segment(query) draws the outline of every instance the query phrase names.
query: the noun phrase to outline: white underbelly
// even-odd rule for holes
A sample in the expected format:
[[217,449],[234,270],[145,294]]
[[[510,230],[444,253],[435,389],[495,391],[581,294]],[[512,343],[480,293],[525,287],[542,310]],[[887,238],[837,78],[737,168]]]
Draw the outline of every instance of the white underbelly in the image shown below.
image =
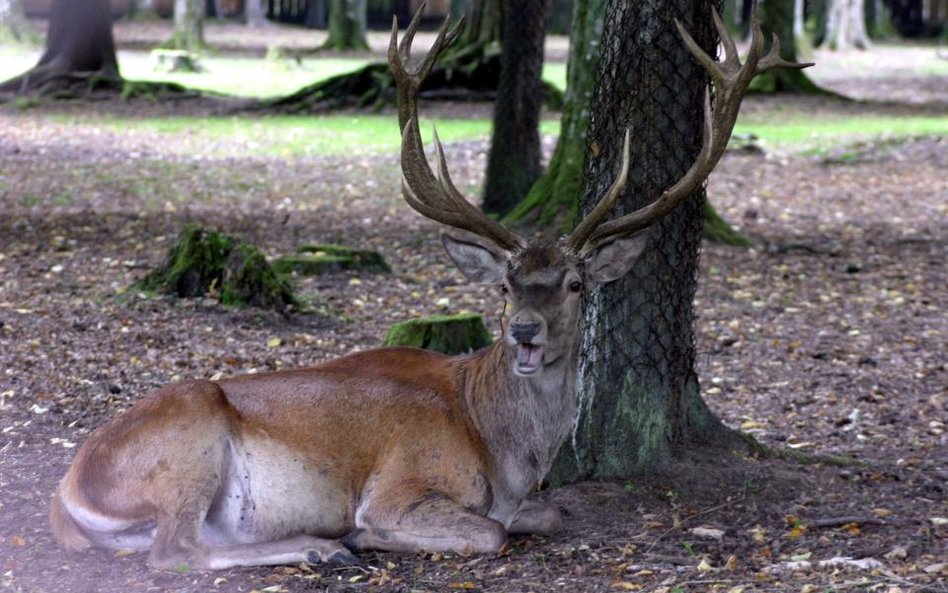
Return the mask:
[[277,540],[284,537],[303,533],[316,536],[339,537],[352,528],[352,499],[350,492],[331,479],[331,471],[314,465],[307,458],[272,440],[261,441],[249,439],[238,445],[232,442],[224,474],[223,483],[205,523],[204,534],[207,543],[246,543]]

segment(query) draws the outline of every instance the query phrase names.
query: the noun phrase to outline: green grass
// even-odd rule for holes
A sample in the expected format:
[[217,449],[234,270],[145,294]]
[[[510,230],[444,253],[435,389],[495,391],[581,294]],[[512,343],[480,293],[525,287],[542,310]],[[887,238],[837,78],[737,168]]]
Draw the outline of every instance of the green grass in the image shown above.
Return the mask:
[[[319,117],[304,116],[228,117],[107,118],[97,117],[93,120],[78,120],[73,116],[56,115],[52,119],[65,123],[96,125],[133,133],[137,131],[156,133],[168,136],[168,145],[178,144],[186,148],[189,138],[226,141],[225,147],[246,146],[257,153],[284,156],[375,154],[397,152],[401,143],[393,115],[355,114],[340,115],[336,114]],[[440,138],[445,142],[487,137],[490,131],[491,122],[485,119],[455,120],[435,120]],[[546,120],[541,123],[541,131],[545,134],[557,134],[560,127],[557,120]],[[422,118],[422,134],[427,144],[431,141],[432,120]]]
[[750,118],[740,118],[735,129],[736,134],[751,133],[760,138],[766,147],[792,151],[804,151],[831,145],[839,145],[874,138],[900,138],[925,135],[948,136],[948,117],[914,116],[888,116],[864,115],[863,116],[832,119],[814,118],[809,120],[802,117],[789,117],[778,120],[772,117],[764,121],[755,121]]
[[[145,51],[119,51],[118,56],[120,69],[124,77],[130,80],[172,82],[201,91],[248,98],[267,98],[286,95],[296,91],[303,87],[334,76],[357,70],[370,61],[365,59],[316,57],[303,59],[299,65],[292,61],[270,62],[258,57],[236,57],[207,55],[198,60],[204,71],[196,73],[167,73],[154,71],[150,53]],[[23,72],[35,64],[39,55],[39,50],[4,48],[0,53],[0,80],[6,80]],[[562,90],[566,84],[565,64],[549,64],[544,67],[544,78]]]
[[[243,146],[261,154],[284,156],[341,156],[349,154],[380,154],[397,152],[400,142],[392,115],[358,114],[334,114],[320,117],[302,116],[233,117],[101,118],[76,120],[74,116],[51,116],[62,123],[92,124],[133,133],[138,131],[168,135],[168,146],[178,145],[187,153],[190,139],[209,140],[224,151]],[[840,119],[820,119],[806,120],[801,117],[787,117],[777,121],[742,117],[735,129],[735,133],[753,133],[768,150],[803,152],[872,139],[893,139],[929,135],[948,136],[948,118],[924,116],[865,116]],[[448,142],[488,137],[491,123],[488,119],[435,120],[441,141]],[[541,133],[554,135],[559,132],[559,121],[545,119],[541,124]],[[431,143],[432,119],[423,119],[422,133],[426,143]]]

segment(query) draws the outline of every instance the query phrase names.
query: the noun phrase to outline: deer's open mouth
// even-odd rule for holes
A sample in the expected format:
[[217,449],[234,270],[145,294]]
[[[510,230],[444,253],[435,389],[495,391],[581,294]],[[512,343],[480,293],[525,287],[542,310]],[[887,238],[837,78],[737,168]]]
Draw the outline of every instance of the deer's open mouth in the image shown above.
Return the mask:
[[543,347],[538,345],[523,343],[518,343],[516,347],[516,359],[515,370],[518,375],[525,376],[534,374],[542,366],[543,356]]

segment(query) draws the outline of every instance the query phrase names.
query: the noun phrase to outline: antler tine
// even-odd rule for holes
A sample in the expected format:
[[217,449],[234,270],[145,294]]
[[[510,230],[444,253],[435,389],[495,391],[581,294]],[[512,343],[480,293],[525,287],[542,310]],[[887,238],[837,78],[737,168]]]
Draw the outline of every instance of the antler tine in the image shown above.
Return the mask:
[[[754,76],[770,69],[780,67],[803,68],[813,64],[799,64],[786,61],[779,57],[780,47],[776,39],[768,55],[761,57],[764,44],[755,1],[752,16],[752,40],[743,66],[740,61],[734,42],[716,10],[712,8],[712,14],[725,51],[724,62],[716,62],[700,48],[685,28],[676,19],[676,25],[685,45],[711,77],[716,93],[715,107],[711,107],[710,88],[706,91],[704,112],[705,118],[701,149],[694,162],[682,177],[654,202],[636,211],[593,227],[584,241],[578,236],[569,239],[572,250],[577,251],[584,248],[584,243],[592,247],[600,246],[618,236],[626,236],[649,226],[670,212],[702,185],[723,154],[736,121],[743,95]],[[587,226],[585,219],[577,229]]]
[[570,252],[578,253],[594,231],[612,210],[617,202],[618,198],[625,186],[628,176],[630,153],[630,129],[626,129],[624,140],[621,165],[619,174],[605,195],[574,230],[567,239],[566,246]]
[[393,20],[393,29],[389,44],[388,57],[397,89],[400,126],[402,130],[401,159],[403,194],[408,205],[427,218],[479,235],[508,251],[519,251],[524,245],[523,240],[496,221],[492,220],[471,204],[456,187],[448,174],[440,141],[435,137],[439,176],[433,172],[427,158],[419,129],[417,107],[419,89],[443,50],[455,41],[461,30],[461,21],[451,28],[450,18],[445,20],[433,45],[421,61],[412,61],[410,53],[412,41],[420,23],[423,4],[413,18],[402,41],[398,42],[397,22]]
[[[724,49],[724,63],[731,67],[740,67],[739,56],[735,43],[728,30],[724,21],[715,9],[713,13],[714,24],[717,31],[720,42]],[[678,25],[680,31],[684,28],[676,21],[676,25]]]

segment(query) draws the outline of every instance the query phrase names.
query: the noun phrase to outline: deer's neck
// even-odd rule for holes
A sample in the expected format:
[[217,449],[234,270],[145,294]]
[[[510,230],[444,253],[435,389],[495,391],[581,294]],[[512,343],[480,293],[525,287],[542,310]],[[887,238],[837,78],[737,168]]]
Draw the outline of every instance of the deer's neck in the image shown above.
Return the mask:
[[558,450],[570,431],[577,408],[576,385],[578,345],[552,364],[544,367],[540,375],[533,377],[519,377],[513,372],[514,348],[499,341],[491,347],[474,355],[466,362],[463,383],[464,394],[476,428],[484,441],[491,456],[494,468],[493,484],[495,502],[491,515],[503,522],[509,522],[521,500],[548,471]]

